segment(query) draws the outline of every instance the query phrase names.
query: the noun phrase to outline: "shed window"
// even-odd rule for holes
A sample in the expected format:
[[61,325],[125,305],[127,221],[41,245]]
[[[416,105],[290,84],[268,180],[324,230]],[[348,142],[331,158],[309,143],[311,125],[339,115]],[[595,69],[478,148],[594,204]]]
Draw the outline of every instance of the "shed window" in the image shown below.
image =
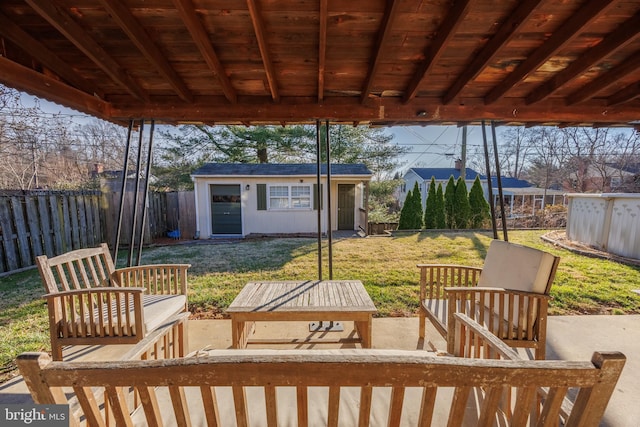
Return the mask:
[[311,209],[311,185],[271,185],[269,188],[269,209]]

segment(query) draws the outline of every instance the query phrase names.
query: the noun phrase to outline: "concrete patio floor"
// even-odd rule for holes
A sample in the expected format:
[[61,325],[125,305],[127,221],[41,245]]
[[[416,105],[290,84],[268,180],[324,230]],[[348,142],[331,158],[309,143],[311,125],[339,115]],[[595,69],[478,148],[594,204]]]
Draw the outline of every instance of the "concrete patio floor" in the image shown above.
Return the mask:
[[[627,363],[600,426],[615,427],[640,427],[640,382],[637,377],[640,370],[640,315],[624,316],[551,316],[548,323],[547,359],[576,360],[590,360],[594,351],[619,351],[627,355]],[[418,341],[418,318],[409,318],[381,318],[373,320],[373,348],[383,348],[444,350],[446,346],[444,341],[428,323],[426,343]],[[189,351],[205,348],[231,348],[231,326],[229,320],[193,320],[189,322]],[[303,338],[309,336],[307,322],[274,322],[270,323],[258,323],[254,337]],[[131,347],[122,345],[102,347],[73,347],[65,351],[65,360],[105,360],[114,359]],[[33,402],[21,376],[0,385],[0,403],[16,404]],[[296,344],[279,346],[275,348],[320,348],[335,347],[337,344]],[[327,338],[347,337],[352,327],[351,322],[345,322],[345,332],[324,333]],[[359,344],[341,344],[345,348],[359,347]],[[274,346],[254,344],[250,348],[270,347]]]

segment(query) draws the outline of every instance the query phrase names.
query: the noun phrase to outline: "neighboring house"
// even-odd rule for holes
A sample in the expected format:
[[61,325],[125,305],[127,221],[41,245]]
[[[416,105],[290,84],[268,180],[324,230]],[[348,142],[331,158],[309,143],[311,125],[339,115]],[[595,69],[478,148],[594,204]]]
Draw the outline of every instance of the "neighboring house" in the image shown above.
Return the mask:
[[[444,193],[448,181],[452,175],[456,183],[461,174],[461,166],[457,161],[454,168],[410,168],[403,176],[404,183],[401,187],[399,202],[403,205],[408,191],[413,191],[415,183],[417,182],[422,196],[422,204],[424,208],[428,192],[432,177],[434,177],[436,182],[436,188],[440,182]],[[477,175],[482,177],[482,175],[470,168],[465,168],[465,181],[469,191]]]
[[[501,177],[502,190],[507,216],[521,215],[524,210],[531,210],[532,214],[543,208],[543,201],[546,200],[545,205],[554,204],[566,204],[563,191],[537,188],[524,180],[506,177]],[[452,175],[456,181],[461,175],[460,161],[456,161],[454,168],[410,168],[403,177],[404,183],[400,191],[400,200],[402,205],[408,192],[413,190],[414,186],[417,181],[421,192],[423,209],[426,205],[426,200],[432,177],[434,177],[437,185],[442,184],[443,192],[446,191],[446,185]],[[479,178],[487,201],[489,200],[489,196],[486,176],[470,168],[465,168],[465,181],[468,192],[477,176]],[[492,175],[492,187],[494,206],[498,206],[499,197],[497,177]]]
[[640,192],[640,165],[636,164],[626,165],[620,165],[612,163],[599,166],[589,164],[585,161],[578,170],[570,174],[567,181],[563,182],[563,188],[568,191],[583,193],[606,192],[626,192],[631,193]]
[[321,173],[320,204],[315,196],[317,192],[317,170],[315,164],[235,164],[209,163],[194,171],[191,176],[194,183],[196,199],[196,219],[198,234],[202,237],[236,236],[280,234],[312,234],[318,231],[318,208],[321,208],[321,233],[327,233],[329,219],[326,210],[331,207],[331,230],[342,230],[365,231],[367,227],[367,208],[368,186],[372,173],[364,164],[331,164],[331,204],[328,199],[326,165],[322,165]]

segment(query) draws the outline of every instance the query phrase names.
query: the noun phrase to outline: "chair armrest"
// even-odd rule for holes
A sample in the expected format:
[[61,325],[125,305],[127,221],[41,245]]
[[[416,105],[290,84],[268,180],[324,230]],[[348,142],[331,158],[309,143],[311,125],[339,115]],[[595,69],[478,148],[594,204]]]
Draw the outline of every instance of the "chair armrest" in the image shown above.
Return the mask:
[[116,295],[118,294],[124,296],[130,294],[134,295],[139,294],[139,299],[144,293],[146,289],[141,287],[122,288],[111,286],[106,286],[102,287],[89,288],[81,289],[77,289],[66,291],[62,291],[50,293],[43,295],[43,298],[48,301],[46,302],[60,300],[70,301],[71,299],[75,299],[79,301],[86,300],[93,298],[105,298],[109,294]]
[[444,286],[476,286],[482,270],[480,267],[476,267],[448,264],[416,264],[420,271],[420,300],[431,299],[439,299],[444,297]]
[[47,294],[43,296],[47,301],[49,313],[51,332],[63,337],[78,337],[126,336],[144,336],[144,319],[142,297],[146,290],[140,287],[122,288],[108,286],[66,291]]
[[479,294],[477,295],[486,294],[507,294],[517,296],[523,296],[536,299],[547,300],[547,301],[551,299],[549,295],[532,292],[493,287],[480,287],[476,286],[471,288],[463,286],[451,287],[448,286],[444,287],[446,294]]
[[149,294],[187,294],[187,269],[192,266],[189,264],[157,264],[153,265],[147,265],[128,267],[115,270],[110,277],[115,286],[126,287],[144,287]]
[[461,313],[454,313],[455,324],[454,355],[460,357],[490,358],[493,359],[501,358],[509,360],[522,360],[522,358],[499,338],[488,330],[488,329],[466,315]]

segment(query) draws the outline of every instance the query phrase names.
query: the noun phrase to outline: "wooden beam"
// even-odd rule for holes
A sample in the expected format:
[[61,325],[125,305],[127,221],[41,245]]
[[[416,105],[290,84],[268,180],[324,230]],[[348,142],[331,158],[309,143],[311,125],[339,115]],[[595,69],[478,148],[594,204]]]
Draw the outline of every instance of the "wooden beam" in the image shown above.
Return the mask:
[[563,70],[555,74],[551,79],[534,89],[526,98],[528,104],[541,101],[554,93],[567,83],[571,81],[606,57],[612,54],[617,50],[627,45],[637,37],[640,32],[640,13],[638,13],[631,18],[627,20],[598,44],[584,53],[567,67]]
[[258,43],[261,54],[264,67],[272,98],[275,102],[279,102],[280,98],[274,70],[265,36],[264,26],[262,20],[257,4],[255,0],[247,0],[250,16]]
[[51,70],[63,79],[77,88],[89,94],[97,94],[100,98],[105,95],[95,85],[81,77],[74,69],[52,52],[48,48],[32,37],[13,22],[5,15],[0,12],[0,34],[20,47],[35,60]]
[[466,84],[475,79],[482,70],[488,65],[501,49],[504,46],[511,40],[521,24],[526,21],[542,0],[524,0],[519,2],[515,10],[506,19],[494,35],[484,46],[478,54],[474,55],[473,59],[452,85],[448,88],[443,97],[443,104],[449,104],[462,91]]
[[567,96],[566,101],[567,105],[573,105],[583,101],[593,96],[617,82],[622,78],[640,69],[640,52],[636,52],[624,60],[618,65],[605,74],[589,83]]
[[387,5],[372,55],[372,60],[369,61],[369,67],[365,83],[362,90],[361,97],[361,102],[363,102],[367,99],[370,92],[377,73],[381,58],[381,52],[383,47],[389,38],[391,33],[391,29],[399,9],[400,0],[387,0]]
[[234,105],[237,101],[237,94],[230,81],[221,62],[220,61],[205,29],[195,10],[191,0],[174,0],[173,2],[193,40],[210,69],[218,79],[226,99]]
[[621,104],[632,100],[640,96],[640,82],[637,82],[629,85],[607,98],[607,104],[610,106]]
[[[359,97],[348,97],[328,98],[320,105],[315,97],[282,97],[280,103],[274,104],[270,97],[262,97],[258,100],[252,97],[240,97],[238,104],[228,105],[223,97],[197,97],[193,105],[177,106],[172,102],[163,103],[159,102],[147,105],[123,102],[112,107],[113,117],[117,119],[133,116],[153,117],[159,120],[183,121],[188,120],[205,122],[214,120],[218,123],[240,122],[245,121],[255,123],[312,123],[316,119],[346,122],[373,123],[411,122],[428,124],[435,122],[476,122],[481,119],[508,122],[534,122],[545,124],[553,122],[592,123],[616,123],[626,125],[640,117],[640,104],[626,104],[622,107],[608,106],[604,100],[586,103],[573,107],[565,107],[563,101],[554,98],[531,105],[524,104],[524,98],[511,98],[486,106],[482,97],[465,99],[465,105],[442,105],[440,98],[420,98],[405,104],[400,98],[371,98],[368,103],[362,104]],[[420,109],[426,112],[424,116],[415,116]]]
[[325,75],[326,59],[327,30],[328,16],[328,0],[320,0],[319,17],[319,40],[318,63],[318,101],[322,102],[324,98]]
[[460,0],[455,2],[445,19],[438,29],[437,34],[435,38],[425,51],[425,58],[412,78],[408,86],[405,90],[403,101],[408,102],[416,96],[417,90],[421,82],[429,72],[432,66],[439,60],[454,34],[457,29],[461,24],[463,19],[469,11],[472,0]]
[[105,9],[118,24],[134,44],[154,67],[168,82],[181,99],[187,102],[193,102],[193,96],[187,86],[168,61],[165,55],[151,38],[140,23],[132,13],[130,9],[119,0],[99,0]]
[[122,87],[129,93],[138,100],[149,101],[149,97],[142,89],[120,66],[70,15],[59,8],[49,0],[25,0],[37,13],[45,19],[97,65],[115,82]]
[[530,73],[536,70],[560,49],[579,35],[586,26],[598,17],[601,12],[617,0],[590,0],[588,3],[582,6],[566,21],[559,26],[548,39],[543,42],[541,46],[528,55],[527,59],[523,62],[500,83],[496,86],[486,95],[485,100],[486,104],[491,104],[495,102],[517,84],[527,77]]
[[110,104],[86,93],[78,89],[72,87],[63,82],[16,63],[4,57],[0,56],[0,82],[5,85],[68,107],[78,111],[104,119],[109,120],[109,114]]

